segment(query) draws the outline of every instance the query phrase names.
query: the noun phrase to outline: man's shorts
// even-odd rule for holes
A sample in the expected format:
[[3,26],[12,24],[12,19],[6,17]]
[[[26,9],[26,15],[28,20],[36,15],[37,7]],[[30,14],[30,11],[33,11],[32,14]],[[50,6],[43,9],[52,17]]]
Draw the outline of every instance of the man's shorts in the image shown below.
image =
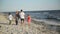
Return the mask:
[[24,23],[24,19],[21,18],[21,23],[23,21]]

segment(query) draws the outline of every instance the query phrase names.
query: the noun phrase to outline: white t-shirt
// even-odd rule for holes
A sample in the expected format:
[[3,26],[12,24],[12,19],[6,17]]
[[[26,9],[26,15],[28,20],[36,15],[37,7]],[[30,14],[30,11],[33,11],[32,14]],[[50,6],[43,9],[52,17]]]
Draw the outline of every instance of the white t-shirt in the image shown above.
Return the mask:
[[20,13],[20,18],[24,19],[25,17],[25,13],[23,12]]
[[11,15],[9,15],[8,19],[9,17],[9,20],[12,20],[13,16]]

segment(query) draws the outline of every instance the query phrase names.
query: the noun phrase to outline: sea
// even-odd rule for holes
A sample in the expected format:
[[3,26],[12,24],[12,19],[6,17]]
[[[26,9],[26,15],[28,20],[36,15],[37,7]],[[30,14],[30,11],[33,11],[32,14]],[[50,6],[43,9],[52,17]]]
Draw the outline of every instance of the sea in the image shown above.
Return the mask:
[[[47,10],[45,11],[24,11],[26,15],[29,14],[30,14],[31,17],[38,20],[35,21],[40,20],[44,20],[46,23],[47,24],[51,25],[47,27],[52,30],[58,30],[60,33],[60,10]],[[14,16],[15,16],[16,11],[11,11],[10,13]],[[9,12],[4,12],[2,13],[8,14]],[[59,25],[58,26],[58,24],[59,24]]]
[[[29,15],[33,18],[40,19],[49,19],[56,20],[60,20],[60,10],[49,10],[45,11],[24,11],[26,15],[29,14],[31,14]],[[14,16],[16,11],[11,11],[10,13]],[[4,12],[2,13],[8,14],[10,12],[6,11],[8,12]]]

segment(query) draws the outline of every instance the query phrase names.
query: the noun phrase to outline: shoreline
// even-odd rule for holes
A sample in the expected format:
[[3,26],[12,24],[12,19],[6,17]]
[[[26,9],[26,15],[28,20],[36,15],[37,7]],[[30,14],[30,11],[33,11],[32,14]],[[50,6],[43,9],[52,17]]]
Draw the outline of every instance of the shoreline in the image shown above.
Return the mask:
[[36,22],[35,18],[33,21],[32,19],[33,23],[40,25],[43,24],[41,25],[47,26],[47,29],[52,30],[54,30],[60,32],[60,25],[58,25],[48,24],[41,20],[37,20]]
[[38,19],[32,18],[32,20],[39,22],[44,22],[45,24],[50,25],[60,26],[60,20],[59,22],[47,19]]
[[[49,29],[47,29],[48,25],[43,22],[34,21],[33,19],[31,23],[31,26],[30,26],[33,30],[30,31],[34,31],[34,33],[36,33],[35,31],[37,30],[37,32],[41,32],[39,34],[41,33],[42,34],[45,32],[46,34],[50,34],[50,32],[55,33],[55,34],[58,33],[57,31],[54,30],[49,30]],[[2,18],[0,18],[0,19],[2,19],[2,22],[3,24],[0,24],[1,28],[3,28],[3,29],[1,29],[1,31],[4,31],[4,33],[10,33],[12,29],[14,34],[15,33],[15,30],[14,29],[18,30],[16,32],[21,32],[19,30],[22,29],[20,27],[22,27],[22,26],[20,26],[20,24],[19,25],[8,25],[8,22],[6,22],[7,21],[6,18],[5,18],[6,16],[4,16],[5,14],[4,15],[0,15],[0,17],[2,16]],[[6,24],[4,25],[4,20],[5,20]],[[8,31],[8,32],[5,32],[5,31]],[[25,26],[27,28],[27,26]],[[8,28],[8,30],[6,28]],[[13,23],[13,24],[15,24]],[[36,29],[34,30],[34,29]],[[3,18],[3,19],[2,18]],[[11,28],[11,29],[10,28]],[[26,29],[27,30],[27,29]],[[9,32],[10,31],[10,32]],[[19,34],[20,34],[20,33]]]

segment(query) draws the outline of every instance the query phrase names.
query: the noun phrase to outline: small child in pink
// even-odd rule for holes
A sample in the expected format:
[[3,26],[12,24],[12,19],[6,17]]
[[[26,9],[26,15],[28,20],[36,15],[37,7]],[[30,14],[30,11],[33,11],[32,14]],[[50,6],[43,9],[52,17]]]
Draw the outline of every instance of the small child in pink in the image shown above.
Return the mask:
[[30,27],[31,19],[30,15],[29,14],[27,18],[28,24]]

